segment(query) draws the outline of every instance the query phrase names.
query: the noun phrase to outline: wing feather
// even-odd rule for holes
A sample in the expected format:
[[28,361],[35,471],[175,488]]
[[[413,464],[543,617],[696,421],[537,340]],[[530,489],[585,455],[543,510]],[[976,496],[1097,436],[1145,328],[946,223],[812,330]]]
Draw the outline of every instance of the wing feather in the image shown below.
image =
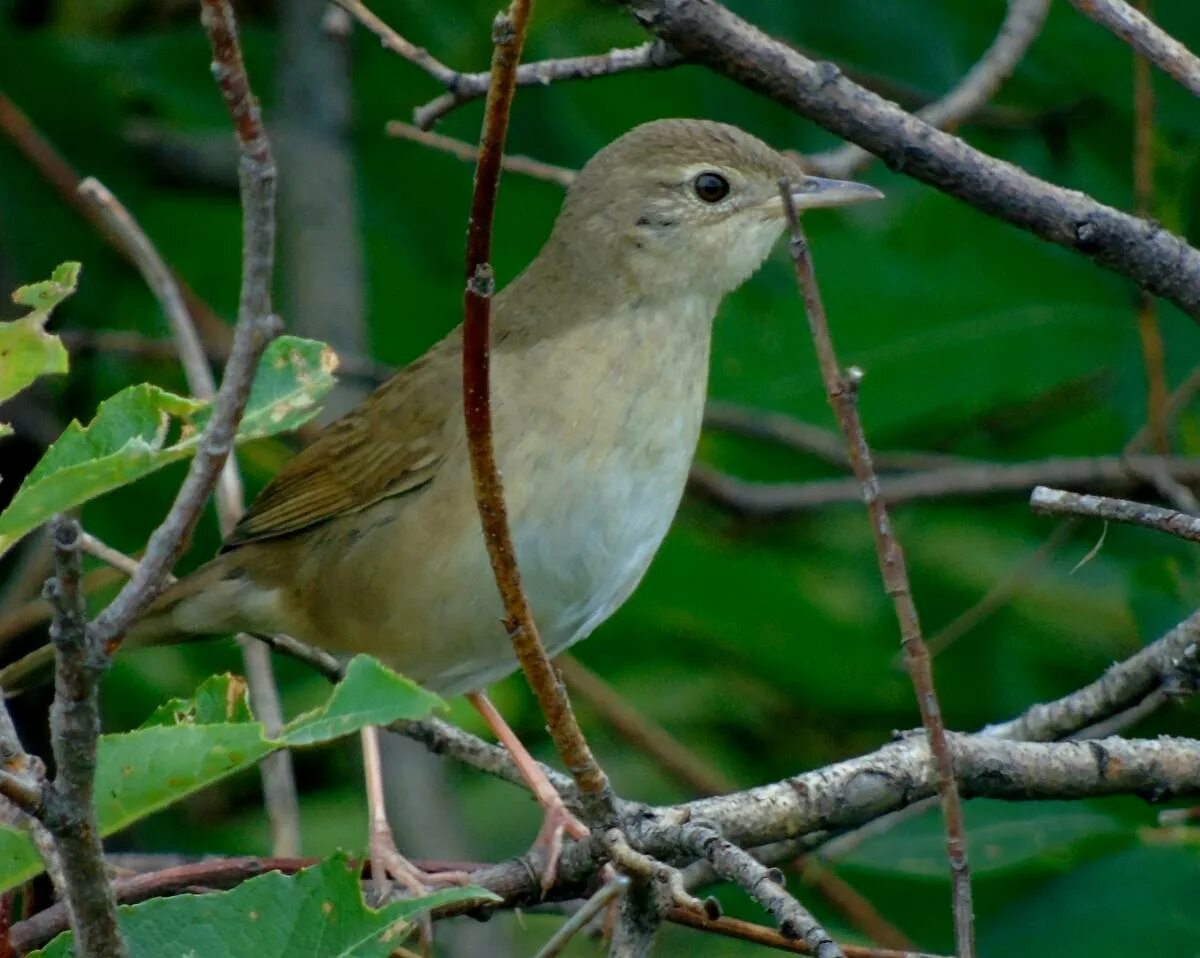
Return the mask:
[[291,459],[255,500],[224,544],[225,550],[254,541],[288,535],[419,488],[432,480],[458,433],[461,373],[458,362],[459,338],[457,330],[411,365],[399,371],[357,407],[322,430],[313,442]]

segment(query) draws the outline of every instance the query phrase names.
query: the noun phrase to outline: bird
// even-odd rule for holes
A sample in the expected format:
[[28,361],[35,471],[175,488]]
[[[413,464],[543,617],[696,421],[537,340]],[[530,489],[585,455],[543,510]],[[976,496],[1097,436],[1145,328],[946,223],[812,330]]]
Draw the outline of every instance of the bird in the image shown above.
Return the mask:
[[[723,298],[747,280],[767,258],[786,226],[779,182],[786,177],[797,211],[855,203],[883,196],[870,185],[809,176],[797,161],[735,126],[702,119],[665,119],[638,125],[603,148],[577,173],[544,246],[528,266],[495,296],[492,309],[491,396],[495,450],[503,478],[516,557],[535,620],[551,656],[588,636],[630,597],[662,542],[680,503],[699,437],[706,398],[713,321]],[[224,542],[219,555],[165,590],[126,637],[128,646],[231,632],[287,635],[340,656],[366,652],[430,690],[445,696],[481,691],[517,668],[481,530],[470,469],[463,411],[460,326],[342,417],[326,426],[265,487]]]

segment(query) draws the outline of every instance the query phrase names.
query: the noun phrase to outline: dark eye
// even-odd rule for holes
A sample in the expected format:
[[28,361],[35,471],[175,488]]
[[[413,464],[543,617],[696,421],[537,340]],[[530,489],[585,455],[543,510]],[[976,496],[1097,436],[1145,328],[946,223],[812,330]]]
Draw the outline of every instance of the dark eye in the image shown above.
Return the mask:
[[718,202],[727,196],[730,190],[730,185],[725,177],[715,172],[703,172],[698,175],[694,182],[694,188],[697,196],[702,200],[708,203],[714,203]]

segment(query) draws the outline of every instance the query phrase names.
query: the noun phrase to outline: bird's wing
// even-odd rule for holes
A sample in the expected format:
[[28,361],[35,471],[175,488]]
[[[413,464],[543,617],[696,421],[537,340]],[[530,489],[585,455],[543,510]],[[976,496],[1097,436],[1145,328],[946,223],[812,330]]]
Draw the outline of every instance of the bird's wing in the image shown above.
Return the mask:
[[300,531],[341,515],[357,511],[383,499],[413,491],[431,480],[446,456],[452,418],[459,407],[459,365],[447,350],[458,351],[458,334],[452,334],[408,367],[401,370],[352,411],[323,429],[312,443],[290,460],[255,500],[224,544],[224,549]]

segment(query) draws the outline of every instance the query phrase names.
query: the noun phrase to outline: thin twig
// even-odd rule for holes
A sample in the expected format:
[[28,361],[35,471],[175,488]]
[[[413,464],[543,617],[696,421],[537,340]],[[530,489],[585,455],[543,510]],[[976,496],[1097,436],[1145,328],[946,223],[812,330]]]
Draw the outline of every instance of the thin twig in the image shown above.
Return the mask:
[[[723,401],[709,401],[705,407],[704,427],[778,443],[787,447],[811,454],[837,466],[849,466],[850,461],[843,442],[836,432],[805,422],[783,413],[753,408]],[[936,452],[897,451],[876,453],[875,462],[878,469],[901,471],[924,471],[967,464],[961,457]]]
[[629,886],[629,878],[618,874],[608,881],[593,895],[566,921],[534,956],[534,958],[557,958],[572,938]]
[[[674,909],[665,916],[670,922],[702,931],[754,943],[775,950],[797,954],[810,955],[814,952],[806,942],[787,939],[773,929],[725,916],[713,919],[681,909]],[[907,950],[899,950],[842,944],[841,948],[846,958],[940,958],[936,955]]]
[[786,888],[783,873],[760,862],[751,854],[730,842],[715,828],[695,822],[687,831],[693,842],[692,852],[708,860],[719,876],[738,885],[775,918],[781,935],[786,939],[805,941],[816,958],[845,958],[844,953],[815,918]]
[[1196,612],[1165,634],[1127,659],[1112,666],[1097,680],[1055,701],[1033,705],[1022,715],[1012,720],[985,728],[984,734],[1025,741],[1051,741],[1067,737],[1136,706],[1146,698],[1162,690],[1170,698],[1194,694],[1200,686],[1200,612]]
[[1105,27],[1132,47],[1137,53],[1151,62],[1195,95],[1200,96],[1200,59],[1184,45],[1159,27],[1154,22],[1122,0],[1071,0],[1072,5],[1086,16]]
[[[683,62],[681,57],[660,41],[655,40],[629,49],[616,48],[605,53],[546,60],[520,65],[517,74],[517,85],[522,86],[542,86],[565,80],[589,79],[632,71],[670,68]],[[415,126],[425,130],[462,104],[486,95],[490,84],[490,73],[456,74],[448,86],[448,92],[415,109],[413,115]]]
[[[95,178],[88,178],[79,185],[79,193],[94,206],[97,214],[127,250],[163,309],[192,395],[211,402],[216,393],[216,384],[204,349],[175,276],[168,269],[158,249],[119,200]],[[265,808],[272,829],[274,854],[283,856],[300,852],[299,806],[290,753],[285,749],[267,758],[260,766]],[[282,708],[268,651],[261,643],[239,636],[246,676],[255,713],[272,735],[283,725]],[[229,535],[244,511],[244,488],[234,452],[230,449],[216,483],[216,504],[222,536]],[[256,304],[269,314],[269,299]]]
[[[389,121],[385,126],[385,132],[390,136],[406,140],[447,153],[465,162],[476,163],[480,151],[476,145],[441,134],[425,130],[413,125],[399,121]],[[501,167],[506,171],[554,183],[565,188],[570,186],[577,174],[574,170],[545,163],[528,157],[505,153],[502,158]]]
[[1037,514],[1063,516],[1081,516],[1138,525],[1191,541],[1200,542],[1200,518],[1178,511],[1132,501],[1092,495],[1084,495],[1038,485],[1032,492],[1029,505]]
[[[968,463],[897,475],[882,476],[878,480],[881,494],[892,505],[942,498],[987,496],[1018,492],[1023,493],[1035,485],[1098,485],[1115,490],[1135,488],[1159,472],[1185,484],[1200,481],[1200,457],[1121,456],[1059,458],[1017,463]],[[862,498],[856,479],[836,479],[794,483],[753,482],[730,476],[700,463],[690,473],[690,488],[720,505],[747,516],[775,517],[837,504],[858,502]]]
[[465,416],[472,475],[489,557],[506,612],[506,625],[518,660],[543,711],[558,753],[578,784],[588,806],[587,817],[591,822],[614,821],[613,799],[606,775],[597,763],[572,712],[569,701],[542,644],[520,580],[494,448],[489,374],[490,320],[494,279],[490,263],[492,226],[506,131],[532,0],[513,0],[507,13],[499,15],[493,25],[494,54],[467,238],[465,310],[463,329],[463,383]]
[[56,610],[50,632],[56,652],[55,694],[50,717],[51,743],[56,765],[56,778],[46,790],[44,805],[39,816],[52,835],[62,863],[68,904],[77,953],[94,958],[121,958],[128,954],[117,924],[116,904],[105,870],[99,827],[93,802],[100,720],[99,683],[109,661],[103,647],[88,627],[85,599],[80,588],[81,566],[78,523],[60,516],[53,521],[51,532],[55,557],[55,575],[47,584],[47,597]]
[[[1050,6],[1050,0],[1009,0],[1006,14],[991,45],[954,88],[938,100],[918,110],[916,115],[933,126],[946,130],[954,130],[987,104],[1016,70],[1032,43],[1040,34]],[[843,178],[852,176],[870,163],[875,157],[857,145],[850,144],[832,152],[801,158],[806,167],[822,175]]]
[[113,651],[128,627],[153,599],[189,537],[228,457],[262,352],[279,329],[279,322],[270,309],[270,284],[274,258],[274,168],[258,105],[250,89],[237,40],[233,14],[227,0],[203,0],[202,20],[214,52],[213,72],[234,122],[241,151],[240,173],[243,214],[243,273],[238,316],[230,359],[212,407],[212,414],[185,479],[166,518],[150,537],[140,568],[95,622],[94,627],[107,651]]
[[952,757],[935,688],[929,655],[924,643],[902,549],[896,537],[875,471],[857,408],[857,388],[862,375],[856,368],[843,373],[835,351],[815,276],[811,254],[795,209],[789,183],[784,179],[779,186],[791,234],[790,252],[805,306],[827,396],[845,439],[854,474],[861,486],[876,543],[879,564],[886,591],[892,598],[901,633],[901,641],[937,776],[938,793],[941,799],[952,882],[957,958],[973,958],[975,952],[972,897],[963,814]]

